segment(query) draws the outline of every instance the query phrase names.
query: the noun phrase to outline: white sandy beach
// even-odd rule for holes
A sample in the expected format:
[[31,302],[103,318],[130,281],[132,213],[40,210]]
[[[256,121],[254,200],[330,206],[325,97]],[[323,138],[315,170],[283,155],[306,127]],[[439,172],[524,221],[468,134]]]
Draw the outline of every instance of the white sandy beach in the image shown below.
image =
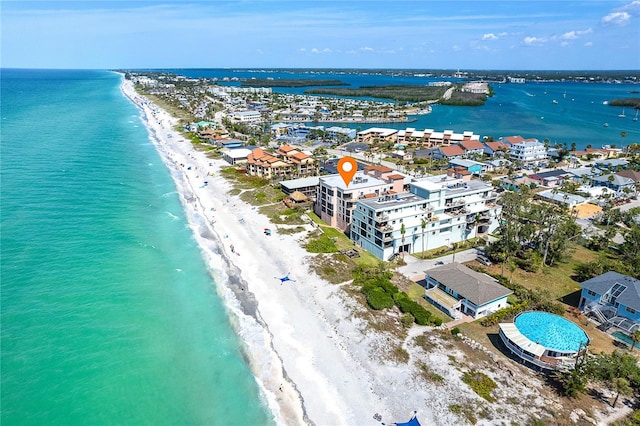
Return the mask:
[[[350,302],[338,286],[330,284],[310,272],[306,260],[309,255],[297,241],[298,236],[272,234],[266,237],[263,228],[275,228],[251,206],[228,194],[230,186],[217,172],[227,163],[207,158],[172,128],[177,122],[171,116],[136,94],[132,82],[123,79],[122,90],[142,111],[154,143],[171,173],[182,198],[187,217],[217,283],[217,291],[228,307],[239,334],[243,340],[251,367],[278,424],[356,425],[381,424],[373,416],[378,412],[386,424],[408,421],[415,409],[423,425],[457,425],[462,421],[448,409],[451,404],[488,404],[460,380],[461,370],[451,366],[451,355],[464,365],[463,355],[452,349],[426,353],[411,343],[412,337],[430,328],[414,326],[404,347],[410,354],[410,362],[406,364],[380,361],[379,356],[389,337],[366,330],[366,323],[352,314],[358,307]],[[490,407],[491,419],[479,419],[478,424],[497,424],[527,420],[538,407],[558,405],[555,395],[540,395],[538,391],[539,380],[529,374],[519,375],[520,367],[505,358],[500,365],[488,365],[486,373],[502,384],[496,397],[517,396],[525,408],[518,404]],[[415,372],[417,359],[445,378],[442,384],[428,383]],[[293,281],[281,283],[277,278],[288,274]]]

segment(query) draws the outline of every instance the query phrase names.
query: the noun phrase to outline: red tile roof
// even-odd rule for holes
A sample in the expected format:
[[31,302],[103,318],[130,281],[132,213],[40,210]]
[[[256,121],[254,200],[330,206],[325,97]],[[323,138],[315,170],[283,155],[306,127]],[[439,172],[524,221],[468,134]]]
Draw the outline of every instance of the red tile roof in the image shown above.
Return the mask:
[[390,179],[396,180],[399,179],[404,179],[404,176],[400,174],[390,174],[392,175],[388,175],[387,178]]
[[461,146],[455,145],[451,145],[453,146],[444,146],[439,148],[440,150],[445,156],[450,157],[458,155],[464,155],[464,151]]
[[296,149],[288,145],[283,145],[279,147],[279,150],[285,153],[291,151]]
[[391,172],[394,170],[390,168],[385,166],[381,166],[369,165],[364,168],[365,172],[366,171],[372,170],[377,171],[382,173],[386,173]]
[[484,145],[480,142],[477,140],[465,140],[461,142],[460,141],[460,145],[466,150],[479,149],[484,149]]
[[507,151],[510,149],[504,143],[500,142],[486,142],[485,145],[489,147],[491,150],[496,151],[505,150],[503,151]]

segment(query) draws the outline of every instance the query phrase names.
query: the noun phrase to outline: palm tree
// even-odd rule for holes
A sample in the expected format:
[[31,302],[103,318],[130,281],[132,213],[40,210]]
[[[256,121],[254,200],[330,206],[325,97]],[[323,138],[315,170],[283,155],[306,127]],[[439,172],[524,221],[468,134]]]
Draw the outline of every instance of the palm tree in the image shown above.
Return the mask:
[[640,329],[636,329],[630,336],[633,342],[631,350],[633,351],[634,350],[637,343],[640,342]]
[[423,217],[421,220],[422,239],[422,256],[423,260],[425,256],[424,242],[424,238],[425,228],[427,224],[427,222]]
[[615,408],[618,399],[621,394],[626,395],[630,393],[632,389],[627,378],[618,377],[613,379],[612,384],[613,390],[617,393],[612,405]]
[[401,232],[402,240],[401,238],[402,246],[402,254],[404,260],[405,252],[404,248],[405,240],[405,235],[406,229],[404,223],[402,223],[400,231]]

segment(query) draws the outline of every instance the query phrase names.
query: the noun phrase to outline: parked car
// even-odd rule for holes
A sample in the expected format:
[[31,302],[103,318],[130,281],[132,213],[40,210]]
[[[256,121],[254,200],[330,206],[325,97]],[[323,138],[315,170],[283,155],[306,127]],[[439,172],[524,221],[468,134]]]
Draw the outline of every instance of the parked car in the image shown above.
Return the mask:
[[490,260],[487,257],[480,255],[478,256],[477,257],[477,261],[482,264],[486,266],[491,266],[492,264]]

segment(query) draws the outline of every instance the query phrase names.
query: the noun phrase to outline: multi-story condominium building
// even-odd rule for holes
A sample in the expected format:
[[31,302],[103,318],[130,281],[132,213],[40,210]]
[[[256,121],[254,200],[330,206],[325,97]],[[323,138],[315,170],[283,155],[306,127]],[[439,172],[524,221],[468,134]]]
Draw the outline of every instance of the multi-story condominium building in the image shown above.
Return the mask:
[[232,119],[240,122],[247,123],[254,123],[258,122],[262,120],[262,116],[260,112],[254,110],[252,111],[240,111],[232,113]]
[[309,155],[288,145],[281,145],[276,153],[287,162],[293,166],[292,175],[297,178],[317,175],[319,171],[317,161]]
[[379,128],[373,127],[375,128],[370,128],[357,133],[356,138],[357,142],[362,143],[371,143],[392,142],[396,142],[398,130],[394,129]]
[[348,186],[346,185],[341,176],[337,174],[320,177],[314,208],[315,213],[326,223],[343,231],[347,230],[351,221],[352,212],[358,200],[368,197],[376,197],[387,194],[392,190],[394,184],[359,171],[358,171]]
[[269,153],[261,148],[256,148],[248,155],[246,168],[249,175],[257,176],[268,179],[286,178],[290,173],[290,164],[278,157]]
[[278,179],[298,177],[315,176],[318,172],[318,168],[316,160],[312,157],[288,145],[282,145],[278,150],[273,153],[269,153],[261,148],[254,149],[247,157],[247,173],[250,175],[259,176],[268,179]]
[[[410,192],[398,194],[380,194],[379,196],[361,199],[356,203],[350,228],[350,238],[363,248],[382,260],[387,260],[394,254],[404,252],[412,253],[452,244],[494,231],[499,225],[498,217],[501,208],[496,204],[496,194],[490,184],[473,180],[469,181],[443,176],[436,177],[409,183]],[[421,228],[424,220],[425,228]]]
[[511,160],[517,160],[524,164],[538,164],[546,160],[548,156],[544,144],[536,141],[529,142],[520,142],[511,145],[509,154]]
[[439,146],[448,146],[454,144],[458,144],[464,141],[479,141],[479,136],[470,131],[465,131],[462,133],[456,133],[451,130],[445,130],[441,132],[434,131],[433,129],[426,129],[422,131],[418,131],[412,128],[408,128],[397,132],[397,142],[399,143],[417,145],[430,147]]

